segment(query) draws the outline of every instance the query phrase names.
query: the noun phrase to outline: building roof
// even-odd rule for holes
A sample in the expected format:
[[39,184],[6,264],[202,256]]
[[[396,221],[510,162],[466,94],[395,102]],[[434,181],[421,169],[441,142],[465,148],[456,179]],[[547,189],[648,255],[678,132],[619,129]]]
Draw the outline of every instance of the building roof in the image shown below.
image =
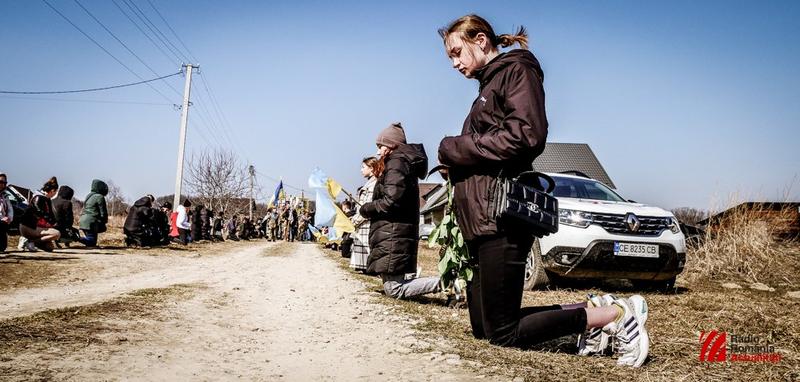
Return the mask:
[[591,149],[588,144],[570,143],[547,143],[545,148],[542,154],[534,160],[533,165],[535,170],[541,172],[561,173],[566,172],[576,172],[584,174],[593,179],[599,180],[610,187],[616,189],[615,185]]
[[420,210],[420,214],[424,214],[432,210],[435,210],[439,208],[443,208],[447,202],[447,187],[440,187],[435,189],[435,191],[426,197],[426,202],[422,205]]
[[419,195],[420,207],[424,206],[426,202],[426,199],[430,193],[442,185],[438,183],[419,183]]

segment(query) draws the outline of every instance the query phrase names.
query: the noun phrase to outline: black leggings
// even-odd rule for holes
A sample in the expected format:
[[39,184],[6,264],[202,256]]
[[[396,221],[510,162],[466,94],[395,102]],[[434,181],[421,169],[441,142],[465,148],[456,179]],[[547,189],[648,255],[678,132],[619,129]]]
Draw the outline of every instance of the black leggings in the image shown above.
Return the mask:
[[526,347],[563,336],[582,332],[586,329],[587,319],[585,309],[563,309],[559,305],[521,308],[526,260],[534,239],[529,233],[504,233],[491,236],[478,237],[467,242],[469,253],[476,265],[472,281],[468,284],[467,299],[473,335],[477,338],[488,339],[490,343],[503,346]]

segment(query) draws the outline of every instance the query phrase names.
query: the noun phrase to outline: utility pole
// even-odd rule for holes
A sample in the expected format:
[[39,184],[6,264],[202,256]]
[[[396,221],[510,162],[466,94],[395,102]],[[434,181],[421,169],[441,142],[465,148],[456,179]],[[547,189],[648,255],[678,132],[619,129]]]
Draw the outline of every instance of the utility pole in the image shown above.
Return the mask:
[[250,194],[249,213],[250,221],[253,222],[254,204],[254,183],[255,169],[253,165],[249,165],[249,169],[248,167],[250,178]]
[[181,123],[180,132],[178,155],[177,170],[175,188],[175,193],[173,201],[173,208],[175,211],[180,203],[185,151],[185,145],[187,130],[190,94],[191,88],[191,82],[192,72],[194,68],[199,68],[199,65],[188,64],[182,65],[185,69],[185,80],[184,97],[182,105]]

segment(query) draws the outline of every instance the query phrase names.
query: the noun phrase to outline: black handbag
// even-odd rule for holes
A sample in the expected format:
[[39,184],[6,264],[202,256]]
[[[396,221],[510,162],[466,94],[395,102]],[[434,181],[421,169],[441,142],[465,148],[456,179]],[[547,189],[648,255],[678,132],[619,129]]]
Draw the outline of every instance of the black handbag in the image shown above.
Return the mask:
[[[555,181],[549,176],[540,172],[529,171],[521,173],[518,177],[511,179],[503,177],[501,171],[492,194],[494,198],[493,209],[495,218],[499,221],[513,219],[514,222],[521,223],[528,227],[533,229],[535,235],[540,237],[558,232],[558,201],[551,193],[555,187]],[[542,179],[548,183],[546,189],[542,184]]]

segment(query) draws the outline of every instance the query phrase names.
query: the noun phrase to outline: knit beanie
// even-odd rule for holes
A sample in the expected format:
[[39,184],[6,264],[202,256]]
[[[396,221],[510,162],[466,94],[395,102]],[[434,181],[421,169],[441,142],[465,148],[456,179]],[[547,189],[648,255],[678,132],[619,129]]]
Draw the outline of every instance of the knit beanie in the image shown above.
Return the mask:
[[388,126],[388,127],[381,131],[376,140],[376,144],[386,146],[392,149],[394,149],[401,144],[406,144],[406,137],[403,128],[399,122],[397,122]]

